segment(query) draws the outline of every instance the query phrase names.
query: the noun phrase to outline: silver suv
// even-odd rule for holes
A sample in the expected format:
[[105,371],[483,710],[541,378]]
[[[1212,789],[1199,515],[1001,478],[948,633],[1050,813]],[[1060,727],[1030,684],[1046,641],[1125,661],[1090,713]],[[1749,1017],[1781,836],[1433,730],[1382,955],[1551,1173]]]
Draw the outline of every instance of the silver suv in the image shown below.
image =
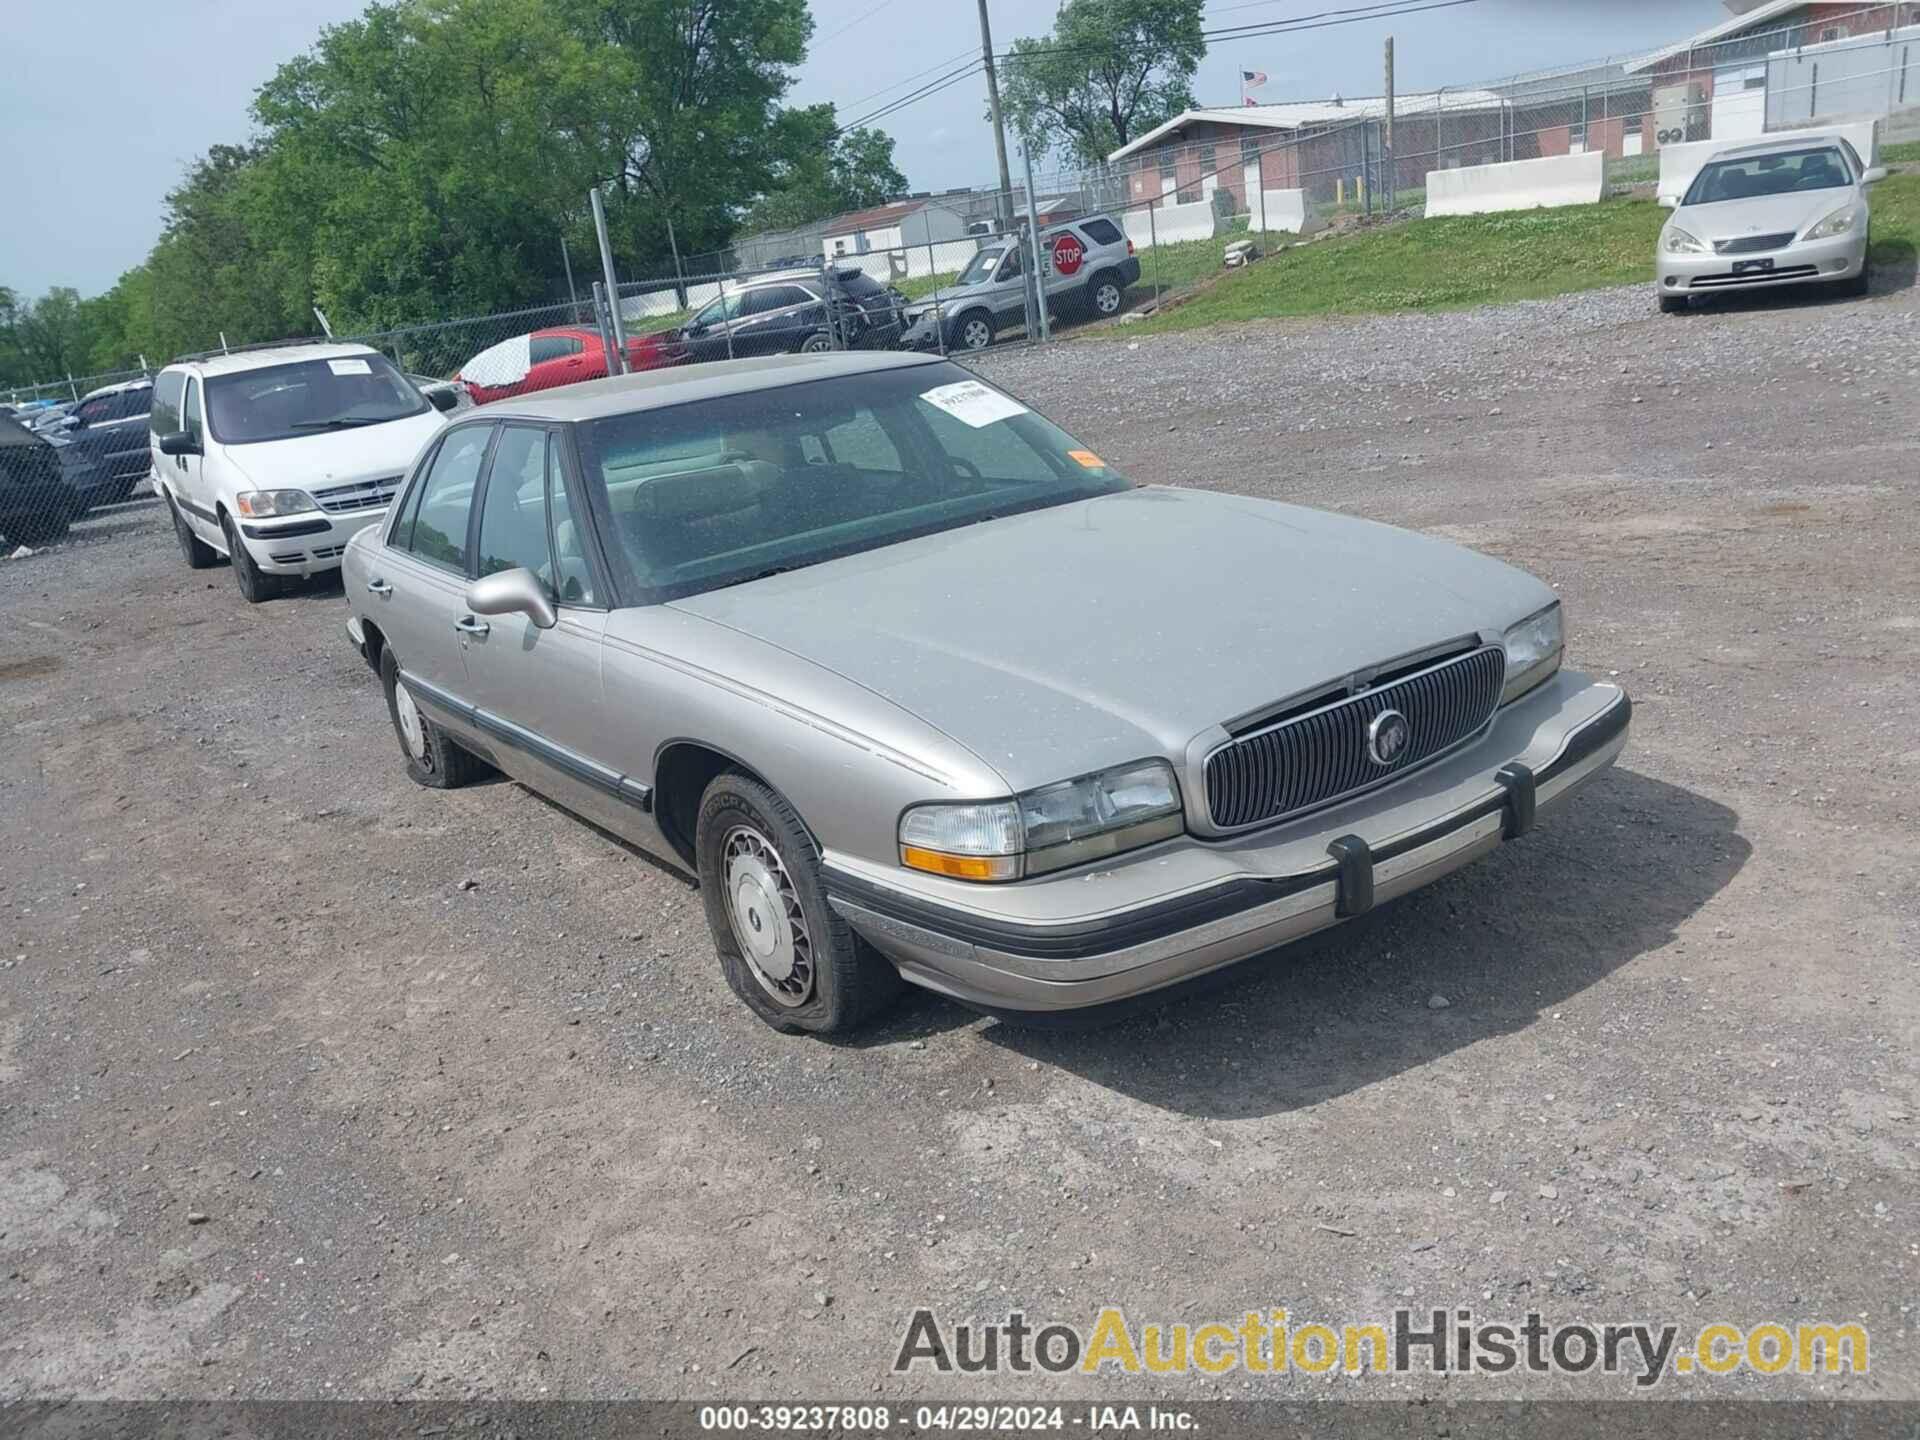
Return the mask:
[[[1025,324],[1025,269],[1028,251],[1024,234],[989,238],[953,283],[912,304],[907,311],[907,330],[901,342],[904,349],[940,350],[942,326],[947,349],[980,350],[991,344],[1004,326]],[[1041,228],[1039,235],[1043,290],[1051,313],[1111,316],[1122,308],[1126,288],[1140,280],[1140,262],[1119,221],[1101,214]]]

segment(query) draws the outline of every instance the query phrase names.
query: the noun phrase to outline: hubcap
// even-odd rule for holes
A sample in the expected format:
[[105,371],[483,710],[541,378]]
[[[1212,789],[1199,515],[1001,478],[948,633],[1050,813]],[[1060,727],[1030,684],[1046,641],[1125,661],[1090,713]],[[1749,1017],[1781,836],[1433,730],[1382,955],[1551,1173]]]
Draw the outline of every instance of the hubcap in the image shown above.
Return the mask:
[[395,702],[403,743],[409,755],[417,760],[425,757],[426,745],[423,719],[405,683],[395,682]]
[[810,353],[819,353],[827,351],[831,348],[830,342],[827,337],[820,335],[810,336],[803,346],[803,351]]
[[1119,291],[1111,285],[1106,285],[1099,288],[1096,295],[1096,305],[1103,313],[1112,314],[1119,308],[1121,297]]
[[990,334],[983,322],[971,322],[964,328],[963,335],[966,346],[971,349],[983,349],[989,344]]
[[792,881],[776,850],[758,830],[739,825],[725,835],[721,855],[728,913],[735,939],[756,981],[775,1002],[790,1009],[804,1004],[813,994],[815,953]]

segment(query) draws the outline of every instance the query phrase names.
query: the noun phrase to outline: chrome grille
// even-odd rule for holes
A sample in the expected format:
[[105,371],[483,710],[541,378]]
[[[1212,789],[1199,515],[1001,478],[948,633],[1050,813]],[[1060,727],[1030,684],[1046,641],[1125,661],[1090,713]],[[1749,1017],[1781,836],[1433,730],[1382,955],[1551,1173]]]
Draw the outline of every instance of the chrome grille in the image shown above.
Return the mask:
[[312,492],[314,500],[322,510],[332,513],[340,513],[384,507],[390,503],[402,479],[400,475],[396,475]]
[[[1208,757],[1205,770],[1210,815],[1217,826],[1230,830],[1274,821],[1337,801],[1414,770],[1481,730],[1497,708],[1504,684],[1505,652],[1498,646],[1482,648],[1359,694],[1314,708],[1232,741]],[[1367,754],[1367,730],[1375,718],[1391,708],[1408,721],[1409,740],[1401,756],[1388,766],[1377,765]]]
[[1795,232],[1747,236],[1714,242],[1716,253],[1724,255],[1757,253],[1782,249],[1791,244],[1795,238]]

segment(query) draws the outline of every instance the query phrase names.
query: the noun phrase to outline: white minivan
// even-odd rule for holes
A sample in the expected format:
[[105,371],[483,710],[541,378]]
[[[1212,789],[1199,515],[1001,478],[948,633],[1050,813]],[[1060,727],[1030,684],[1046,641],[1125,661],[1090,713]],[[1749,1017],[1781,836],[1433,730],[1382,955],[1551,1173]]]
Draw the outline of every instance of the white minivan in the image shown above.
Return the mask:
[[228,555],[242,597],[254,604],[278,594],[285,579],[337,569],[349,539],[381,516],[415,456],[446,422],[436,405],[382,354],[364,345],[305,342],[183,358],[161,371],[154,384],[150,426],[154,473],[188,564],[199,570]]

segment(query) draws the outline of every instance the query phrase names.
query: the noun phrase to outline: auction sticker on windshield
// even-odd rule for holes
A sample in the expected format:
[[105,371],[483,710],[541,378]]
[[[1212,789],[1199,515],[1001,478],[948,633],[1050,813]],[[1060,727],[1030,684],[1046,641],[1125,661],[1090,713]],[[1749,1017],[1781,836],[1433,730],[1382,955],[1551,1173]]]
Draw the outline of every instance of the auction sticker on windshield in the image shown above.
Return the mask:
[[922,393],[921,398],[973,428],[983,428],[992,423],[1026,413],[1028,408],[1007,396],[976,381],[964,381],[938,387]]
[[351,358],[347,359],[332,359],[327,362],[333,374],[340,376],[353,375],[368,375],[372,374],[369,363],[365,359]]

